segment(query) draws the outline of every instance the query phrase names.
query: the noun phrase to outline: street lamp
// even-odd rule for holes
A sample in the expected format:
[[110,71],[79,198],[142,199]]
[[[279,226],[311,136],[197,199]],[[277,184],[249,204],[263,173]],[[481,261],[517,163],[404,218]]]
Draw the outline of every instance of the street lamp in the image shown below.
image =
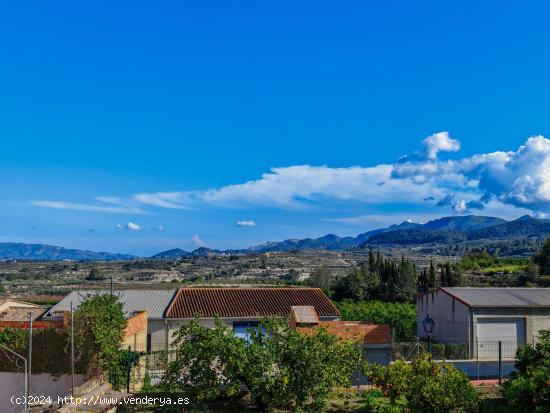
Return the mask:
[[434,319],[429,316],[427,313],[426,317],[423,322],[423,326],[428,339],[428,351],[431,355],[432,350],[431,345],[431,335],[433,332],[435,328],[435,323]]

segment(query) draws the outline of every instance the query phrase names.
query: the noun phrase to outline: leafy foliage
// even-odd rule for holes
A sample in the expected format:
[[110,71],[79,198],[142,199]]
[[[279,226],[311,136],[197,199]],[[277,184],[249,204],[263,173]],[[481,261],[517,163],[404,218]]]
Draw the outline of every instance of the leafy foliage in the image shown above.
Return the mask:
[[[32,366],[33,373],[48,373],[53,375],[68,374],[70,370],[69,337],[66,330],[52,329],[41,329],[33,331],[33,343]],[[26,358],[28,354],[28,329],[16,329],[9,327],[0,328],[0,342]],[[22,365],[6,353],[0,352],[0,371],[19,372],[22,370]],[[75,370],[79,373],[83,372],[83,366],[79,363],[75,363]]]
[[349,298],[358,301],[368,299],[381,299],[389,301],[395,301],[408,302],[412,301],[417,290],[418,286],[418,278],[414,263],[408,260],[403,256],[399,263],[396,263],[392,260],[384,258],[380,253],[375,254],[370,250],[368,262],[360,264],[358,268],[353,268],[349,273],[342,277],[337,278],[333,284],[333,297],[337,300]]
[[246,386],[257,406],[263,408],[278,406],[298,410],[319,410],[324,405],[332,387],[348,385],[352,373],[360,363],[361,353],[359,346],[352,342],[343,342],[322,329],[303,334],[289,328],[286,324],[271,320],[263,322],[259,328],[250,331],[249,341],[235,336],[231,329],[224,327],[218,319],[213,330],[203,326],[196,320],[177,331],[177,358],[171,362],[162,383],[170,391],[184,391],[199,399],[210,399],[218,397],[230,397],[237,394],[242,385]]
[[170,362],[163,380],[163,386],[170,391],[179,390],[183,391],[195,399],[210,399],[220,397],[228,397],[233,395],[240,389],[240,383],[238,379],[245,348],[245,343],[234,335],[232,331],[223,327],[219,318],[215,324],[215,328],[211,329],[201,326],[199,320],[193,320],[187,325],[181,326],[177,332],[174,344],[177,348],[176,360]]
[[117,296],[108,294],[95,294],[86,298],[75,311],[75,347],[78,351],[77,356],[86,366],[89,374],[98,376],[108,371],[110,367],[116,364],[120,356],[120,350],[127,322],[122,309],[122,305],[119,301]]
[[[430,360],[427,355],[422,355],[409,363],[401,359],[387,366],[375,365],[365,365],[365,373],[375,385],[389,401],[384,402],[390,406],[397,407],[406,406],[406,410],[414,413],[429,412],[437,413],[460,412],[471,412],[477,410],[478,395],[465,374],[452,366]],[[384,410],[378,410],[384,412],[401,411],[399,410],[390,410],[388,406]]]
[[539,265],[541,274],[546,275],[550,275],[550,236],[544,242],[541,249],[539,253],[534,256],[534,262]]
[[535,347],[528,345],[520,347],[517,351],[516,358],[516,367],[517,371],[513,372],[510,380],[505,383],[503,393],[510,406],[517,412],[532,412],[539,413],[550,412],[550,330],[541,330],[539,333],[539,341]]
[[341,314],[343,320],[358,320],[391,325],[395,330],[395,336],[400,339],[407,340],[413,340],[416,335],[416,307],[412,304],[404,303],[373,301],[368,301],[354,302],[350,300],[345,300],[340,302],[335,303]]

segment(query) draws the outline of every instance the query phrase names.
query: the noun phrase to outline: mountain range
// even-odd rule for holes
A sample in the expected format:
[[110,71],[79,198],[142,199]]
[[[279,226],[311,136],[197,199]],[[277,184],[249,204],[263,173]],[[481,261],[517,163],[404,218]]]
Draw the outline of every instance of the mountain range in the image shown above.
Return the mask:
[[0,243],[0,259],[5,260],[12,259],[27,260],[101,260],[105,261],[116,260],[125,260],[138,258],[137,256],[126,254],[121,254],[105,252],[97,252],[85,250],[71,249],[62,247],[43,244],[7,243]]
[[[428,244],[447,244],[485,240],[490,241],[529,239],[539,240],[550,233],[550,220],[537,219],[527,215],[511,221],[495,217],[469,215],[444,217],[421,224],[407,221],[387,227],[365,232],[353,237],[341,237],[332,233],[318,238],[290,239],[278,242],[270,242],[240,250],[229,250],[223,251],[202,247],[192,251],[187,251],[177,248],[161,252],[151,257],[157,259],[174,259],[187,256],[204,256],[220,254],[280,252],[303,250],[319,250],[338,251],[386,246],[404,246]],[[140,258],[133,255],[72,249],[42,244],[0,243],[0,259],[65,260],[126,260]]]

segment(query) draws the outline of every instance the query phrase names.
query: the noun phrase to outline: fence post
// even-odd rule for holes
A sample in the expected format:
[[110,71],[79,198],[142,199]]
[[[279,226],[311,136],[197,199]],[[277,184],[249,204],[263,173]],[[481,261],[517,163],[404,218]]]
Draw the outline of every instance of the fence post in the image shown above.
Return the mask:
[[502,383],[502,342],[500,339],[498,342],[498,380],[500,386]]
[[130,384],[131,366],[131,346],[128,347],[127,360],[127,393],[130,393]]
[[480,380],[480,373],[479,356],[479,343],[476,343],[476,350],[477,368],[477,379]]

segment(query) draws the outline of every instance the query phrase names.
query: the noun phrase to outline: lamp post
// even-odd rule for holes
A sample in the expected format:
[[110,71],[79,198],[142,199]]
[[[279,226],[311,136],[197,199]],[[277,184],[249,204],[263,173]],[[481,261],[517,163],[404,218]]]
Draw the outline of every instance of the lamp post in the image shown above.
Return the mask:
[[435,328],[435,322],[433,318],[428,314],[427,313],[426,317],[423,322],[423,326],[428,340],[428,351],[431,355],[432,350],[431,341],[431,335],[433,332]]

